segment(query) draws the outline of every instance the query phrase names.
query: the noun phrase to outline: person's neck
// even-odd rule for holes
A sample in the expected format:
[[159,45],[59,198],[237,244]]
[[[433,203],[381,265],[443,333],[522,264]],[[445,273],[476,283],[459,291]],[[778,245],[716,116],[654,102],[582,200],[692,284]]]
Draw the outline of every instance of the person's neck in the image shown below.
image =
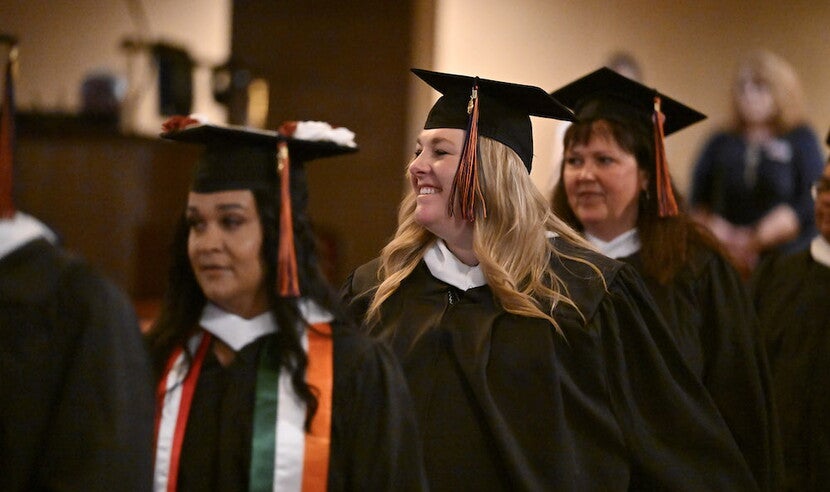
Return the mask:
[[479,264],[479,260],[475,254],[473,248],[472,241],[450,241],[444,238],[444,242],[448,248],[456,258],[466,265],[471,266],[475,266]]
[[604,254],[612,258],[622,258],[630,256],[640,250],[641,245],[636,228],[632,228],[608,241],[603,240],[593,235],[589,232],[586,232],[586,238]]
[[614,227],[596,228],[585,228],[585,233],[598,239],[604,242],[610,242],[622,235],[635,228],[636,228],[636,224],[630,225],[619,225],[615,224]]
[[214,302],[219,308],[231,314],[233,314],[247,320],[252,319],[268,311],[269,309],[267,302],[263,302],[262,300],[253,300],[247,303],[237,303],[232,305],[228,304],[222,304]]
[[773,134],[771,126],[765,123],[754,123],[746,126],[744,130],[744,134],[747,141],[755,143],[762,143],[772,138]]

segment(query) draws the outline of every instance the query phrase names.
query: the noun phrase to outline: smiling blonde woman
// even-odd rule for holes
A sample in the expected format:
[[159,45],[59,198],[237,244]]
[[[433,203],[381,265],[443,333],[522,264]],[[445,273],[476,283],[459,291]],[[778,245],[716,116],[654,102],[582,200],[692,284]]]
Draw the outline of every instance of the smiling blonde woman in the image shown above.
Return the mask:
[[530,115],[566,119],[573,116],[539,87],[415,69],[415,74],[442,93],[417,140],[415,154],[408,168],[410,188],[400,207],[398,230],[379,258],[355,270],[343,293],[369,333],[387,341],[401,361],[416,409],[430,490],[619,490],[661,488],[673,490],[754,489],[753,480],[713,404],[684,363],[647,293],[632,269],[600,255],[555,217],[529,178],[533,151]]

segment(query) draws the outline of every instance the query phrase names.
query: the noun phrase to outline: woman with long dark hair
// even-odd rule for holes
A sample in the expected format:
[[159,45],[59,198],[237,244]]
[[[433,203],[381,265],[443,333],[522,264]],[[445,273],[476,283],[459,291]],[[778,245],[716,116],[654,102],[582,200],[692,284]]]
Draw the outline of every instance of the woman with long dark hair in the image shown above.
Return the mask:
[[394,358],[384,347],[353,331],[317,266],[312,233],[305,212],[304,161],[351,151],[352,147],[327,141],[304,141],[302,123],[277,132],[205,125],[182,119],[172,122],[165,138],[205,145],[183,215],[176,229],[170,280],[161,314],[147,336],[155,362],[158,385],[155,470],[156,490],[421,490],[423,485],[421,457],[406,387]]

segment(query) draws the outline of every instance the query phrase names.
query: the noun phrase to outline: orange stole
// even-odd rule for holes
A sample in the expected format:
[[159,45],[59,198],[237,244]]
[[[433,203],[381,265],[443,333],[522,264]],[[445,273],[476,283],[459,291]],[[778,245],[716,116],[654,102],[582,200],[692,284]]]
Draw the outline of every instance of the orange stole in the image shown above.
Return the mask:
[[308,338],[308,365],[306,375],[306,382],[317,390],[318,407],[305,438],[305,447],[302,486],[302,491],[325,491],[327,487],[330,451],[333,381],[333,341],[330,323],[313,324],[307,332]]

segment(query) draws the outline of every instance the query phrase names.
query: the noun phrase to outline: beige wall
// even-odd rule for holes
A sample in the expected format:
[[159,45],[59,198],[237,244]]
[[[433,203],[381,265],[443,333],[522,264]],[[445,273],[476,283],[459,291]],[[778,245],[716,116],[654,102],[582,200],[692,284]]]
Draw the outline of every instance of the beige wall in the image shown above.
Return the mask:
[[[143,0],[134,2],[102,0],[2,0],[0,7],[0,32],[18,36],[20,57],[16,91],[16,104],[20,111],[56,112],[73,113],[80,109],[80,88],[85,77],[91,73],[103,71],[116,75],[124,81],[126,102],[122,112],[128,132],[156,136],[163,118],[157,114],[157,82],[148,57],[142,55],[131,57],[120,47],[124,38],[141,39],[151,42],[161,41],[185,47],[197,63],[194,79],[194,111],[204,113],[215,121],[224,121],[225,109],[213,101],[209,86],[210,66],[223,63],[231,51],[231,0]],[[143,6],[143,12],[131,12],[130,4]]]
[[[436,0],[434,55],[433,69],[532,84],[552,90],[598,67],[613,50],[624,49],[633,53],[643,64],[645,82],[707,114],[707,120],[671,137],[667,142],[667,150],[675,180],[682,190],[687,190],[691,164],[704,138],[728,118],[728,90],[736,60],[745,52],[756,47],[766,47],[789,59],[801,76],[809,108],[809,120],[823,140],[830,123],[830,6],[828,0],[775,1],[713,0],[662,2],[639,0],[604,1],[600,0]],[[555,124],[535,118],[535,175],[549,167]],[[426,109],[422,107],[414,111],[424,116]]]
[[[769,1],[707,0],[687,2],[524,0],[412,0],[411,12],[394,11],[385,0],[351,0],[324,8],[323,3],[237,1],[235,9],[251,9],[250,16],[240,23],[234,39],[234,51],[264,61],[256,67],[276,82],[285,77],[286,90],[272,93],[273,118],[293,118],[293,113],[341,122],[358,132],[361,153],[340,159],[338,166],[312,166],[309,177],[314,190],[310,207],[313,218],[342,238],[337,277],[376,254],[394,230],[394,215],[402,187],[400,166],[412,153],[415,135],[436,93],[404,72],[409,65],[508,80],[554,89],[598,67],[612,51],[623,48],[636,54],[644,66],[646,82],[710,115],[710,119],[670,138],[667,149],[675,178],[683,189],[687,188],[690,163],[703,139],[728,117],[728,88],[736,58],[752,47],[765,46],[788,58],[801,74],[810,106],[809,118],[822,138],[830,125],[830,24],[830,0]],[[149,38],[183,43],[204,63],[222,63],[231,47],[231,0],[143,0],[136,2],[97,0],[0,0],[0,31],[19,35],[21,55],[18,101],[21,108],[68,112],[77,108],[77,95],[84,73],[102,66],[126,75],[126,59],[118,47],[121,38],[138,33],[126,6],[144,4],[151,29]],[[536,174],[549,168],[555,123],[536,119]],[[288,36],[314,56],[275,57],[273,43]],[[289,5],[294,13],[277,22],[261,10],[286,12]],[[155,214],[164,214],[174,207],[162,200]],[[412,108],[406,122],[399,121],[408,103]],[[412,91],[404,98],[398,90],[407,84]],[[165,167],[161,158],[146,172]],[[55,225],[69,229],[74,222]],[[159,125],[149,124],[154,135]],[[143,96],[152,104],[152,93]]]
[[[675,178],[682,189],[687,189],[690,164],[704,138],[728,117],[728,86],[736,60],[748,50],[762,45],[791,60],[802,78],[808,102],[810,121],[822,138],[830,125],[830,22],[830,2],[823,0],[772,1],[718,0],[659,2],[640,0],[415,0],[416,22],[412,64],[443,71],[474,74],[537,85],[550,90],[598,67],[612,51],[623,48],[637,55],[644,67],[646,82],[710,115],[708,120],[670,138],[667,149]],[[127,78],[127,57],[118,47],[121,38],[143,32],[131,18],[127,3],[101,0],[4,0],[0,13],[0,31],[19,35],[22,56],[17,99],[21,110],[74,111],[78,106],[78,93],[83,76],[95,69],[107,69]],[[230,22],[231,0],[143,0],[151,38],[183,43],[203,63],[216,64],[225,60],[230,48]],[[536,119],[536,179],[541,182],[550,166],[555,123]],[[219,122],[224,116],[206,92],[206,73],[196,74],[197,111],[206,112]],[[417,130],[434,95],[416,83],[415,106],[408,126]],[[153,93],[145,93],[138,110],[147,116],[155,99]],[[158,120],[138,124],[139,133],[156,133]],[[403,148],[403,154],[409,156],[411,148]]]

